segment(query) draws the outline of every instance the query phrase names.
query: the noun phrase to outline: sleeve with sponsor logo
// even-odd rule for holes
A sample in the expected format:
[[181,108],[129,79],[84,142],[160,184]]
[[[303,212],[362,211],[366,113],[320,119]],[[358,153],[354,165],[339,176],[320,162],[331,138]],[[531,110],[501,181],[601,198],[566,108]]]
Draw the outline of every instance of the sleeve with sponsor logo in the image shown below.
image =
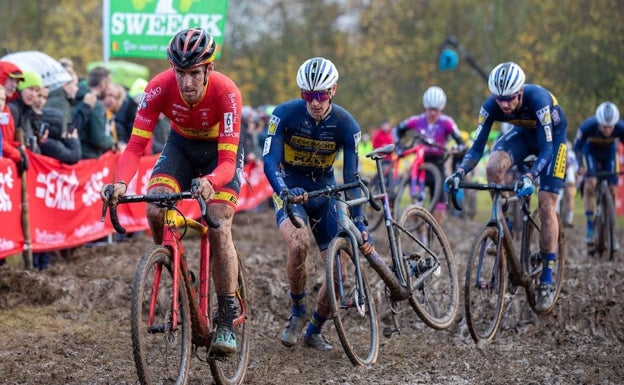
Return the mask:
[[283,127],[280,123],[282,120],[278,114],[282,111],[282,107],[278,106],[271,117],[267,126],[267,135],[264,144],[263,150],[264,170],[265,174],[275,193],[279,194],[283,189],[288,188],[283,178],[280,165],[283,157],[284,148]]
[[223,186],[231,180],[236,170],[236,158],[240,141],[240,134],[242,103],[242,97],[237,87],[232,83],[224,83],[229,85],[223,90],[218,108],[222,111],[222,116],[219,124],[218,153],[218,161],[217,166],[213,172],[206,177],[214,186]]
[[538,149],[537,160],[534,162],[530,172],[534,179],[538,176],[541,172],[550,162],[553,155],[553,126],[551,113],[552,113],[550,102],[549,100],[548,103],[537,103],[543,107],[538,107],[535,112],[535,116],[537,121],[537,131],[536,129]]
[[[141,157],[145,149],[151,138],[161,112],[165,112],[162,107],[166,94],[165,90],[167,86],[163,81],[164,74],[160,74],[149,82],[139,103],[133,126],[131,135],[126,148],[118,160],[118,173],[117,180],[129,183],[134,176],[138,168]],[[174,91],[177,92],[177,84],[170,84],[169,86],[174,87]]]

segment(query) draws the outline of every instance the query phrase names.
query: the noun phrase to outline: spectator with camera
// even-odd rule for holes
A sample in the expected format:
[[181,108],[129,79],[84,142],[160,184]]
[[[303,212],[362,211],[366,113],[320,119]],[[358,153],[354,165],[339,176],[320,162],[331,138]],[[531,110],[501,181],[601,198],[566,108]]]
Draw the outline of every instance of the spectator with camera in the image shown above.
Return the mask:
[[39,132],[48,132],[44,139],[40,140],[39,144],[42,155],[48,156],[58,160],[63,163],[71,165],[77,163],[82,157],[81,145],[78,137],[78,133],[72,124],[64,131],[64,119],[63,112],[59,109],[46,104],[50,90],[46,87],[42,87],[37,101],[33,104],[33,108],[37,114],[39,119]]

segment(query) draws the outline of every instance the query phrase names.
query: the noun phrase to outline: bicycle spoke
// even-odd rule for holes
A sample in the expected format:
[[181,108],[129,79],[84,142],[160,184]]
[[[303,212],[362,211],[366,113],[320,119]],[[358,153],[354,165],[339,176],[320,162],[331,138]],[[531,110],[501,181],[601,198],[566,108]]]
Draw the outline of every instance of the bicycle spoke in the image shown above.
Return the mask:
[[398,250],[403,259],[403,266],[402,271],[404,280],[409,283],[412,294],[409,302],[421,319],[428,325],[436,329],[445,329],[453,323],[459,307],[459,287],[453,257],[444,233],[430,213],[421,207],[410,206],[402,213],[397,230]]

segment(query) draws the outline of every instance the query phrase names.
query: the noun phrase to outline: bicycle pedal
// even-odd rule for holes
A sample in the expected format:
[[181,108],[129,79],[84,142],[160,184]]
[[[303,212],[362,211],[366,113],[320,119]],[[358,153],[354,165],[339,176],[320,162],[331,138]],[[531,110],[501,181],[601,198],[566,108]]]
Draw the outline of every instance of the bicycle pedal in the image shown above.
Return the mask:
[[389,338],[391,338],[394,333],[399,331],[397,329],[390,326],[385,326],[383,329],[383,333],[384,337]]

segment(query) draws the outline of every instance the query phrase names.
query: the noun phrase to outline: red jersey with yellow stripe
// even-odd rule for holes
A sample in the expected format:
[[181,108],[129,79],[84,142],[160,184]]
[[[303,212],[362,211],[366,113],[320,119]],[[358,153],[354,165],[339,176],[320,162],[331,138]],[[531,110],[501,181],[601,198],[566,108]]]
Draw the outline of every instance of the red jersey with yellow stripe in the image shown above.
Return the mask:
[[238,147],[240,139],[240,116],[242,108],[242,99],[239,89],[231,79],[215,70],[210,73],[205,94],[201,101],[194,105],[187,104],[181,97],[173,68],[156,75],[148,84],[139,106],[128,145],[118,161],[118,181],[129,182],[136,173],[141,155],[152,136],[161,112],[170,120],[172,129],[184,137],[192,140],[212,142],[218,141],[218,164],[214,171],[205,177],[216,187],[223,186],[231,180],[235,173]]

